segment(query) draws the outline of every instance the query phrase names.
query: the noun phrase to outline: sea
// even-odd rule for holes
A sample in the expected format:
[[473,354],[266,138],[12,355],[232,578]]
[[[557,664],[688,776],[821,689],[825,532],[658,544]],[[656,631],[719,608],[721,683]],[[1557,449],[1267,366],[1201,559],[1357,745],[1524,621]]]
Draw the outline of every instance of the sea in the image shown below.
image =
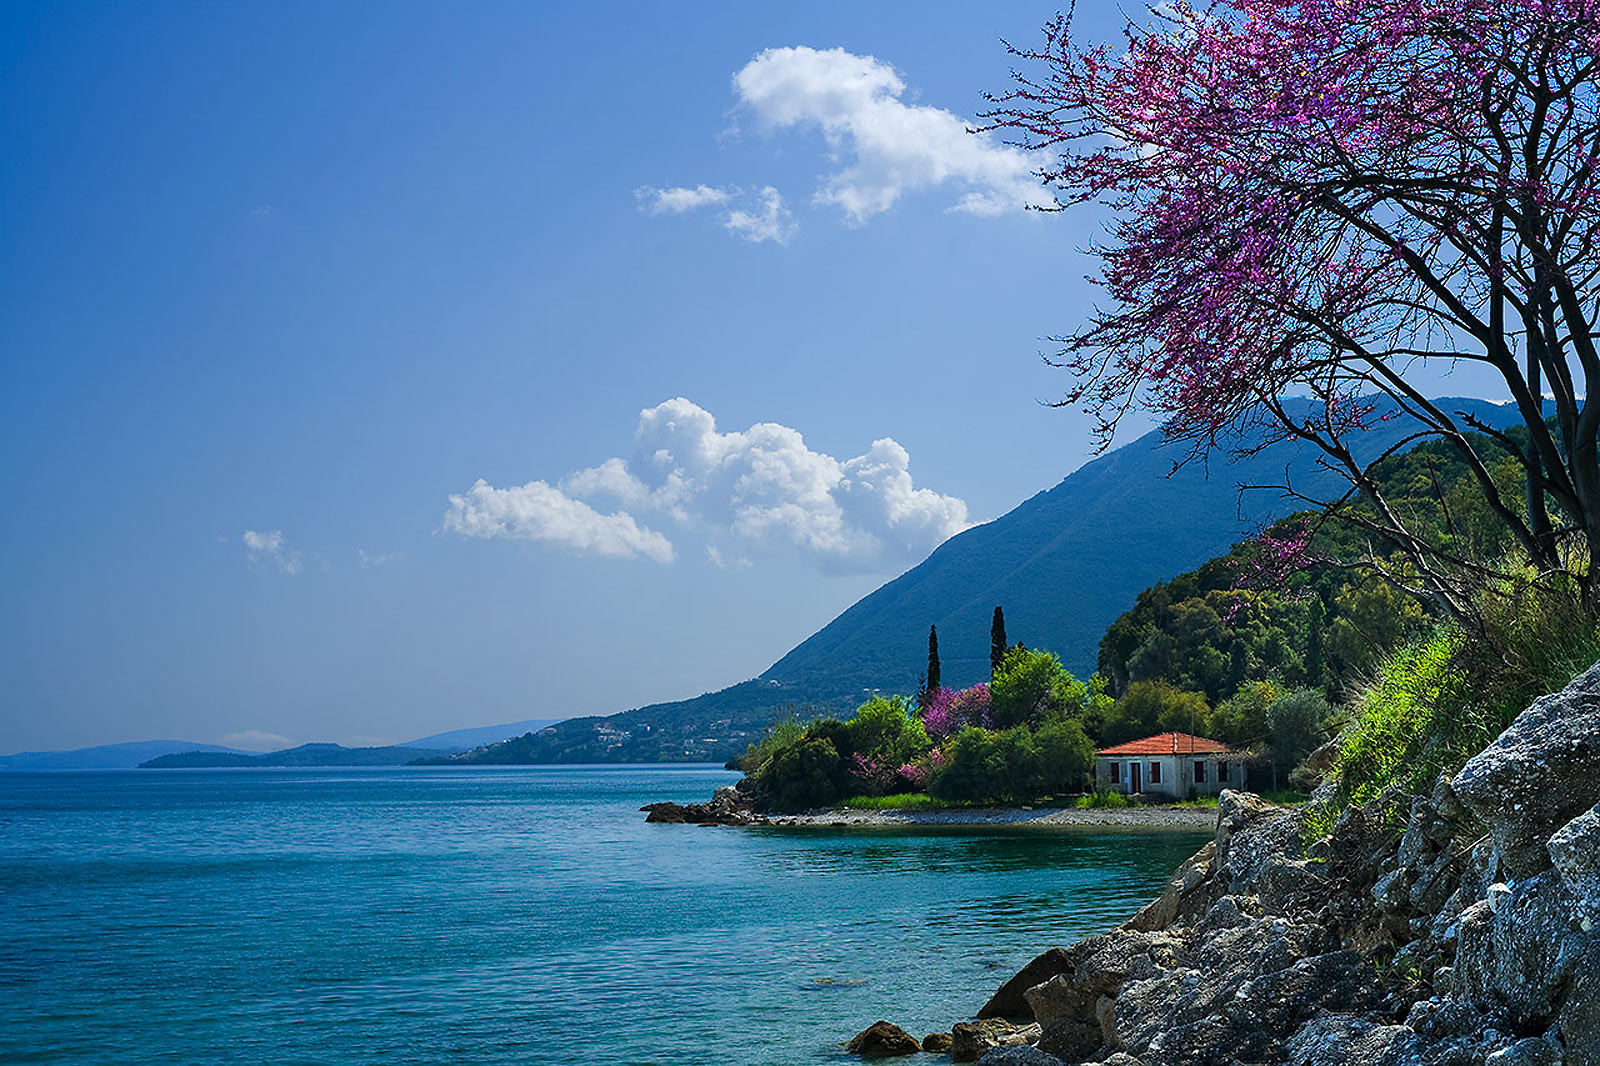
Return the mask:
[[1110,927],[1156,896],[1173,869],[1205,841],[1198,833],[980,828],[725,828],[646,824],[638,807],[655,800],[700,801],[736,775],[712,766],[0,772],[0,1063],[185,1064],[809,1064],[850,1061],[841,1044],[880,1017],[922,1036],[973,1014],[1004,979],[1040,951]]

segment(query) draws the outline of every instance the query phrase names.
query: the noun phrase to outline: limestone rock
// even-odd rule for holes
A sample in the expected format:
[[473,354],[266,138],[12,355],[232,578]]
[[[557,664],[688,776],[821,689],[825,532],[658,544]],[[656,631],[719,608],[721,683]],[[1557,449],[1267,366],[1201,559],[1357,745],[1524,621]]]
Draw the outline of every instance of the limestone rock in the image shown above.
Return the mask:
[[1506,1015],[1520,1031],[1539,1030],[1554,1020],[1567,984],[1584,953],[1586,942],[1575,921],[1573,904],[1553,870],[1511,885],[1498,907],[1484,900],[1462,916],[1452,982],[1459,995],[1487,1010]]
[[1600,1066],[1600,944],[1591,935],[1585,955],[1574,968],[1574,975],[1566,991],[1565,999],[1558,1021],[1558,1034],[1566,1049],[1568,1066]]
[[977,1066],[1064,1066],[1061,1059],[1026,1045],[993,1048],[986,1052],[977,1061]]
[[1582,909],[1592,926],[1600,923],[1600,807],[1596,807],[1576,817],[1553,835],[1548,842],[1547,850],[1568,893]]
[[952,1042],[952,1034],[945,1032],[927,1034],[921,1042],[922,1050],[931,1053],[947,1053],[951,1050]]
[[999,1047],[1002,1037],[1016,1031],[1018,1027],[1003,1019],[991,1018],[956,1023],[952,1028],[950,1053],[954,1062],[970,1062],[976,1060],[990,1049]]
[[1420,1059],[1423,1042],[1410,1028],[1402,1025],[1385,1025],[1369,1019],[1342,1015],[1327,1015],[1310,1022],[1300,1029],[1287,1044],[1289,1066],[1393,1066]]
[[1467,762],[1451,783],[1456,796],[1487,824],[1503,867],[1501,877],[1519,878],[1534,874],[1550,865],[1546,843],[1556,831],[1600,800],[1600,668],[1598,664],[1578,677],[1562,691],[1536,699],[1490,746]]
[[889,1057],[913,1054],[922,1049],[918,1041],[903,1029],[884,1020],[879,1020],[855,1036],[846,1047],[849,1052],[865,1057]]

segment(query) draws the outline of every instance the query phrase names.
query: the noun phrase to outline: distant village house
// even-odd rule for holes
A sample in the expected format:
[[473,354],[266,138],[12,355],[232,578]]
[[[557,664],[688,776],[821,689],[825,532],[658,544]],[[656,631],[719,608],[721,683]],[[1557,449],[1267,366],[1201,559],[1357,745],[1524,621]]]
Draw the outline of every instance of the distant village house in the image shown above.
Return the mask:
[[1147,795],[1184,799],[1220,793],[1223,789],[1244,787],[1245,754],[1217,741],[1184,733],[1168,732],[1097,750],[1095,766],[1095,786],[1097,791],[1112,791],[1132,796]]

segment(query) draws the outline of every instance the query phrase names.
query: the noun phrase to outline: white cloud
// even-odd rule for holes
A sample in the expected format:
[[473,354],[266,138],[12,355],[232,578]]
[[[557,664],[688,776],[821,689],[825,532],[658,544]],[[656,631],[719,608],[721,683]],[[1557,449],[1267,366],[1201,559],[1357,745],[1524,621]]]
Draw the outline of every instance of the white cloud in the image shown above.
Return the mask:
[[250,564],[271,566],[286,574],[293,575],[300,572],[302,560],[300,552],[288,549],[283,532],[279,530],[264,532],[245,530],[242,538]]
[[449,496],[450,508],[444,519],[444,530],[485,540],[499,538],[540,540],[582,552],[622,557],[641,556],[660,562],[671,562],[675,550],[664,535],[638,525],[628,513],[605,514],[543,481],[533,481],[519,487],[498,490],[480,478],[466,494]]
[[856,224],[890,208],[905,192],[949,185],[960,194],[951,209],[986,216],[1050,202],[1025,151],[1000,144],[991,134],[970,134],[968,121],[945,109],[902,102],[906,84],[891,66],[871,56],[856,55],[839,48],[784,47],[764,50],[733,76],[738,99],[771,128],[818,127],[836,154],[853,157],[847,166],[826,177],[814,197],[818,203],[837,205]]
[[685,187],[658,188],[642,187],[634,192],[640,201],[642,209],[651,214],[680,214],[708,206],[715,206],[727,202],[734,194],[725,189],[710,187],[702,184],[693,188]]
[[768,241],[784,244],[793,237],[798,228],[777,190],[769,185],[759,191],[759,210],[749,211],[737,208],[728,211],[722,223],[729,231],[753,243]]
[[707,207],[719,207],[722,225],[731,233],[753,243],[768,241],[784,244],[799,230],[779,191],[769,185],[749,192],[740,188],[724,189],[700,185],[694,188],[678,187],[661,189],[645,186],[634,191],[642,210],[649,214],[681,214]]
[[965,502],[912,484],[909,453],[891,438],[876,440],[865,454],[842,461],[808,447],[799,431],[774,423],[759,423],[741,432],[719,432],[713,414],[681,397],[641,411],[632,459],[613,458],[561,480],[559,489],[539,480],[517,489],[499,490],[480,480],[466,496],[453,496],[444,528],[473,537],[524,536],[603,554],[641,555],[667,562],[673,550],[663,535],[639,524],[634,515],[656,514],[704,540],[708,559],[726,568],[748,565],[752,557],[782,554],[797,556],[827,572],[878,572],[914,563],[968,524]]
[[296,742],[290,739],[274,733],[258,730],[247,730],[228,734],[220,739],[221,745],[253,752],[265,752],[276,751],[295,746]]
[[399,559],[401,554],[397,552],[381,553],[370,553],[363,549],[357,549],[357,556],[362,569],[372,569],[386,565]]

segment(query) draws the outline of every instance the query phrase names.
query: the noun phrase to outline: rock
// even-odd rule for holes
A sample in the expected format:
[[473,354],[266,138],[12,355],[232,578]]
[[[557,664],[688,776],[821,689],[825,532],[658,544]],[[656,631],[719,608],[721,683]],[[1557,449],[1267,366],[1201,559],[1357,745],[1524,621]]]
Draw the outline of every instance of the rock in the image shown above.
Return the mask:
[[1538,873],[1551,863],[1546,843],[1557,830],[1600,801],[1600,668],[1598,664],[1578,677],[1562,691],[1536,699],[1487,749],[1472,758],[1451,781],[1454,794],[1488,826],[1502,868],[1499,876],[1514,879]]
[[1289,1066],[1386,1066],[1419,1060],[1423,1042],[1408,1026],[1386,1025],[1367,1019],[1342,1015],[1326,1015],[1303,1026],[1287,1044]]
[[998,1047],[985,1052],[977,1061],[977,1066],[1063,1066],[1062,1060],[1028,1045],[1020,1046]]
[[1452,986],[1460,996],[1486,1010],[1505,1015],[1521,1031],[1538,1031],[1554,1021],[1567,985],[1586,949],[1585,938],[1575,923],[1573,904],[1554,870],[1507,886],[1497,907],[1486,900],[1469,909],[1461,919]]
[[739,826],[768,824],[768,820],[754,811],[750,797],[731,786],[723,786],[715,791],[713,798],[709,803],[681,805],[673,802],[661,802],[645,805],[639,809],[647,813],[646,823],[693,824],[700,826],[734,825]]
[[991,1018],[956,1023],[952,1029],[951,1058],[956,1062],[974,1062],[987,1051],[1000,1046],[1000,1038],[1019,1028],[1005,1019]]
[[1542,1038],[1525,1038],[1492,1053],[1485,1058],[1485,1066],[1563,1066],[1562,1049],[1552,1041]]
[[855,1036],[846,1047],[849,1052],[865,1057],[887,1057],[913,1054],[921,1050],[921,1046],[916,1039],[900,1027],[883,1020],[879,1020]]
[[1578,816],[1555,833],[1547,843],[1547,850],[1568,894],[1583,910],[1592,925],[1600,921],[1600,806]]
[[922,1051],[933,1053],[947,1053],[951,1050],[952,1042],[951,1033],[939,1032],[926,1035],[921,1042]]
[[999,988],[978,1013],[978,1018],[1033,1018],[1032,1011],[1024,997],[1027,990],[1073,968],[1072,957],[1062,948],[1052,948],[1032,960]]
[[1557,1027],[1560,1038],[1566,1049],[1568,1066],[1600,1066],[1600,944],[1591,937],[1584,957],[1575,968],[1574,976],[1567,989]]

